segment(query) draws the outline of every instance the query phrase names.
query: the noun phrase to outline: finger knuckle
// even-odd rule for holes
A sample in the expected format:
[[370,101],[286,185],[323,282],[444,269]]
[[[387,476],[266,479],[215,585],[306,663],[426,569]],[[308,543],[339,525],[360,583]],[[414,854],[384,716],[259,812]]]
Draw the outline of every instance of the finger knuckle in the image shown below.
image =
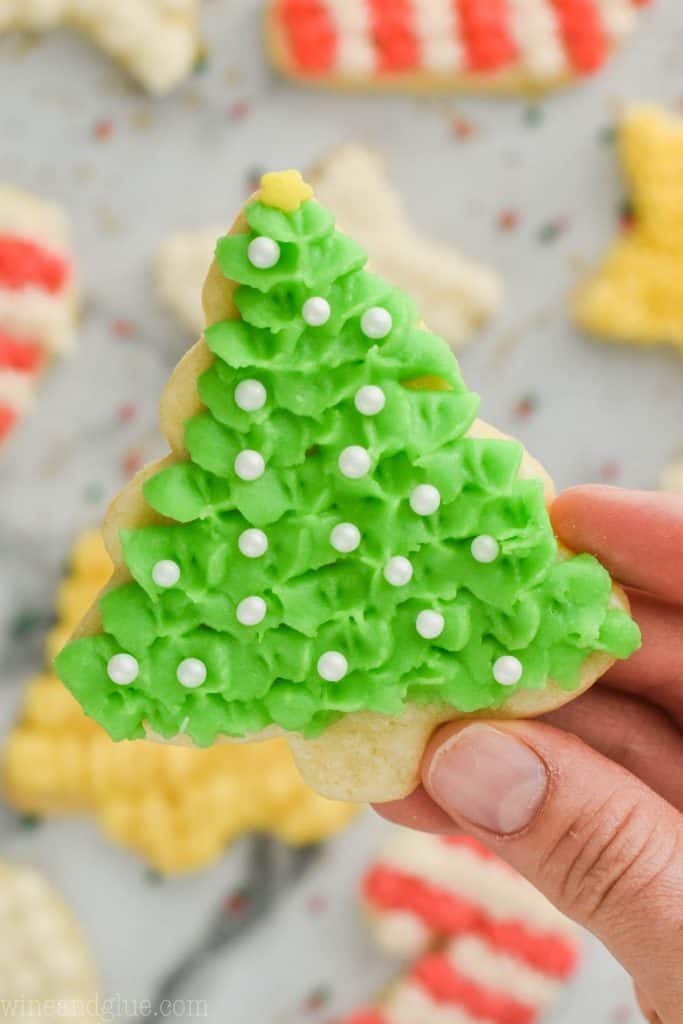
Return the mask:
[[588,806],[564,825],[552,846],[543,859],[541,870],[547,875],[558,905],[573,917],[589,927],[595,927],[604,919],[626,906],[641,892],[651,886],[672,856],[671,843],[659,833],[635,796],[626,796],[616,791],[600,807]]

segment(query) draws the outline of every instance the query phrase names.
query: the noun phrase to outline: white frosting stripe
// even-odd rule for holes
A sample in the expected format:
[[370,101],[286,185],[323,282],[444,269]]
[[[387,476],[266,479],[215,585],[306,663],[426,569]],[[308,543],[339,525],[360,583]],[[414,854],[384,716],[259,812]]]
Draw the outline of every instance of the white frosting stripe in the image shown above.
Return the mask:
[[374,909],[369,912],[373,935],[383,950],[401,958],[414,958],[426,951],[433,937],[431,929],[415,914],[409,911],[379,911]]
[[637,9],[632,0],[596,0],[596,5],[600,13],[604,28],[611,40],[619,42],[627,37],[634,31],[638,15]]
[[437,837],[406,831],[385,848],[380,861],[382,866],[422,880],[478,907],[494,921],[520,919],[528,926],[544,931],[557,930],[561,934],[567,934],[571,927],[565,918],[527,882],[497,859],[484,859],[465,846],[448,845]]
[[483,940],[475,936],[464,936],[453,941],[446,950],[445,955],[457,974],[471,979],[483,988],[501,992],[521,1003],[532,1006],[539,1010],[545,1010],[556,1000],[562,987],[562,983],[524,964],[520,960],[494,950]]
[[458,18],[457,5],[453,0],[425,0],[415,4],[414,13],[415,32],[419,41],[423,67],[428,71],[457,73],[462,70],[465,64],[465,57]]
[[561,38],[556,14],[551,0],[508,0],[512,32],[520,52],[522,66],[534,77],[558,77],[568,72],[569,64]]
[[35,375],[9,369],[0,369],[0,406],[6,406],[11,408],[22,415],[29,410],[32,405],[35,392]]
[[338,34],[338,45],[336,63],[337,73],[344,75],[373,75],[377,69],[377,53],[372,37],[372,24],[367,0],[326,0],[326,6],[329,17],[336,27]]
[[438,1004],[417,982],[406,980],[398,985],[390,994],[383,1008],[387,1024],[488,1024],[470,1016],[465,1010],[452,1004]]
[[38,342],[51,351],[62,354],[72,351],[74,342],[73,331],[73,297],[71,293],[54,296],[32,287],[17,291],[0,287],[0,329],[18,337]]

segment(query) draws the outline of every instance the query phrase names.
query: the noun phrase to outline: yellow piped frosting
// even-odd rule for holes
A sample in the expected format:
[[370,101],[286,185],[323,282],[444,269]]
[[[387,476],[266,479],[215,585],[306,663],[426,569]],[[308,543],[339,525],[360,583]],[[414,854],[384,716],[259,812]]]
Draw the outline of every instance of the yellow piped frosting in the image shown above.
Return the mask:
[[300,172],[296,170],[286,170],[288,171],[266,173],[261,180],[261,188],[258,198],[264,205],[290,213],[297,211],[303,203],[312,198],[313,194],[313,189],[303,178]]
[[619,153],[631,191],[634,223],[615,244],[596,275],[580,288],[575,300],[575,312],[579,324],[588,332],[602,338],[650,345],[668,343],[683,347],[683,120],[653,106],[640,105],[631,109],[624,118],[619,135]]
[[[293,846],[314,842],[340,831],[356,813],[358,808],[321,798],[303,783],[284,739],[246,745],[224,743],[207,750],[142,741],[114,743],[99,725],[86,717],[78,704],[53,673],[45,672],[28,683],[21,719],[6,741],[2,757],[2,787],[8,803],[19,812],[45,814],[91,812],[109,838],[135,851],[160,873],[175,874],[197,870],[216,860],[230,842],[249,832],[264,831]],[[50,660],[67,640],[80,619],[111,574],[112,564],[98,532],[83,534],[72,552],[71,571],[58,590],[58,623],[46,642]]]

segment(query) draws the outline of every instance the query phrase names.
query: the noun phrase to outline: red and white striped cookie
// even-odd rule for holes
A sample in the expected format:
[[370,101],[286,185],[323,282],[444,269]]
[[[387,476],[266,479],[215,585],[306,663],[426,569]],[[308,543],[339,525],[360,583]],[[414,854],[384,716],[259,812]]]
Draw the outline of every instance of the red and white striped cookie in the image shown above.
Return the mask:
[[268,46],[275,66],[287,75],[309,83],[337,87],[382,87],[424,90],[451,89],[509,92],[543,90],[595,72],[605,63],[614,49],[634,30],[639,10],[652,0],[271,0],[267,25]]
[[0,445],[32,404],[41,372],[52,358],[68,354],[74,346],[77,300],[73,261],[70,249],[66,219],[61,209],[12,187],[0,185]]
[[500,953],[533,963],[555,963],[560,974],[570,973],[576,962],[577,948],[573,925],[521,876],[475,840],[465,836],[436,836],[402,829],[391,839],[365,877],[363,883],[363,901],[375,938],[384,949],[403,957],[415,957],[434,947],[434,943],[456,937],[475,937]]
[[526,881],[481,845],[468,837],[445,837],[398,831],[365,877],[363,885],[364,903],[376,938],[383,947],[398,955],[418,958],[375,1007],[350,1017],[344,1024],[534,1024],[555,1003],[578,965],[578,944],[574,926]]

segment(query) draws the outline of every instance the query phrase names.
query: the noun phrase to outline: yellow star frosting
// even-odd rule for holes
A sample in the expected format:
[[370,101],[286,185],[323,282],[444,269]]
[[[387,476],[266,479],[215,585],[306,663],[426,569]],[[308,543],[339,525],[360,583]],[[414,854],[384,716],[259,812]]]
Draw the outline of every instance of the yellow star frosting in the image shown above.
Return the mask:
[[304,181],[299,171],[293,170],[288,171],[267,173],[262,177],[259,198],[264,205],[276,208],[288,213],[297,211],[301,205],[313,196],[313,188]]
[[[358,809],[323,799],[303,784],[284,739],[246,745],[226,743],[205,750],[143,741],[114,743],[96,723],[85,717],[78,704],[50,670],[29,682],[20,721],[7,739],[2,760],[2,784],[6,801],[19,812],[45,814],[91,812],[109,838],[139,853],[157,872],[172,874],[196,870],[216,860],[231,841],[248,832],[264,831],[289,844],[300,845],[322,839],[346,826]],[[70,572],[57,594],[58,623],[47,640],[50,661],[70,636],[77,623],[111,575],[111,562],[98,532],[85,534],[73,549]]]
[[647,345],[668,343],[683,347],[683,119],[670,115],[654,106],[639,105],[631,109],[624,118],[619,134],[619,151],[632,196],[632,224],[615,244],[596,275],[580,288],[575,299],[575,315],[581,327],[598,337]]

